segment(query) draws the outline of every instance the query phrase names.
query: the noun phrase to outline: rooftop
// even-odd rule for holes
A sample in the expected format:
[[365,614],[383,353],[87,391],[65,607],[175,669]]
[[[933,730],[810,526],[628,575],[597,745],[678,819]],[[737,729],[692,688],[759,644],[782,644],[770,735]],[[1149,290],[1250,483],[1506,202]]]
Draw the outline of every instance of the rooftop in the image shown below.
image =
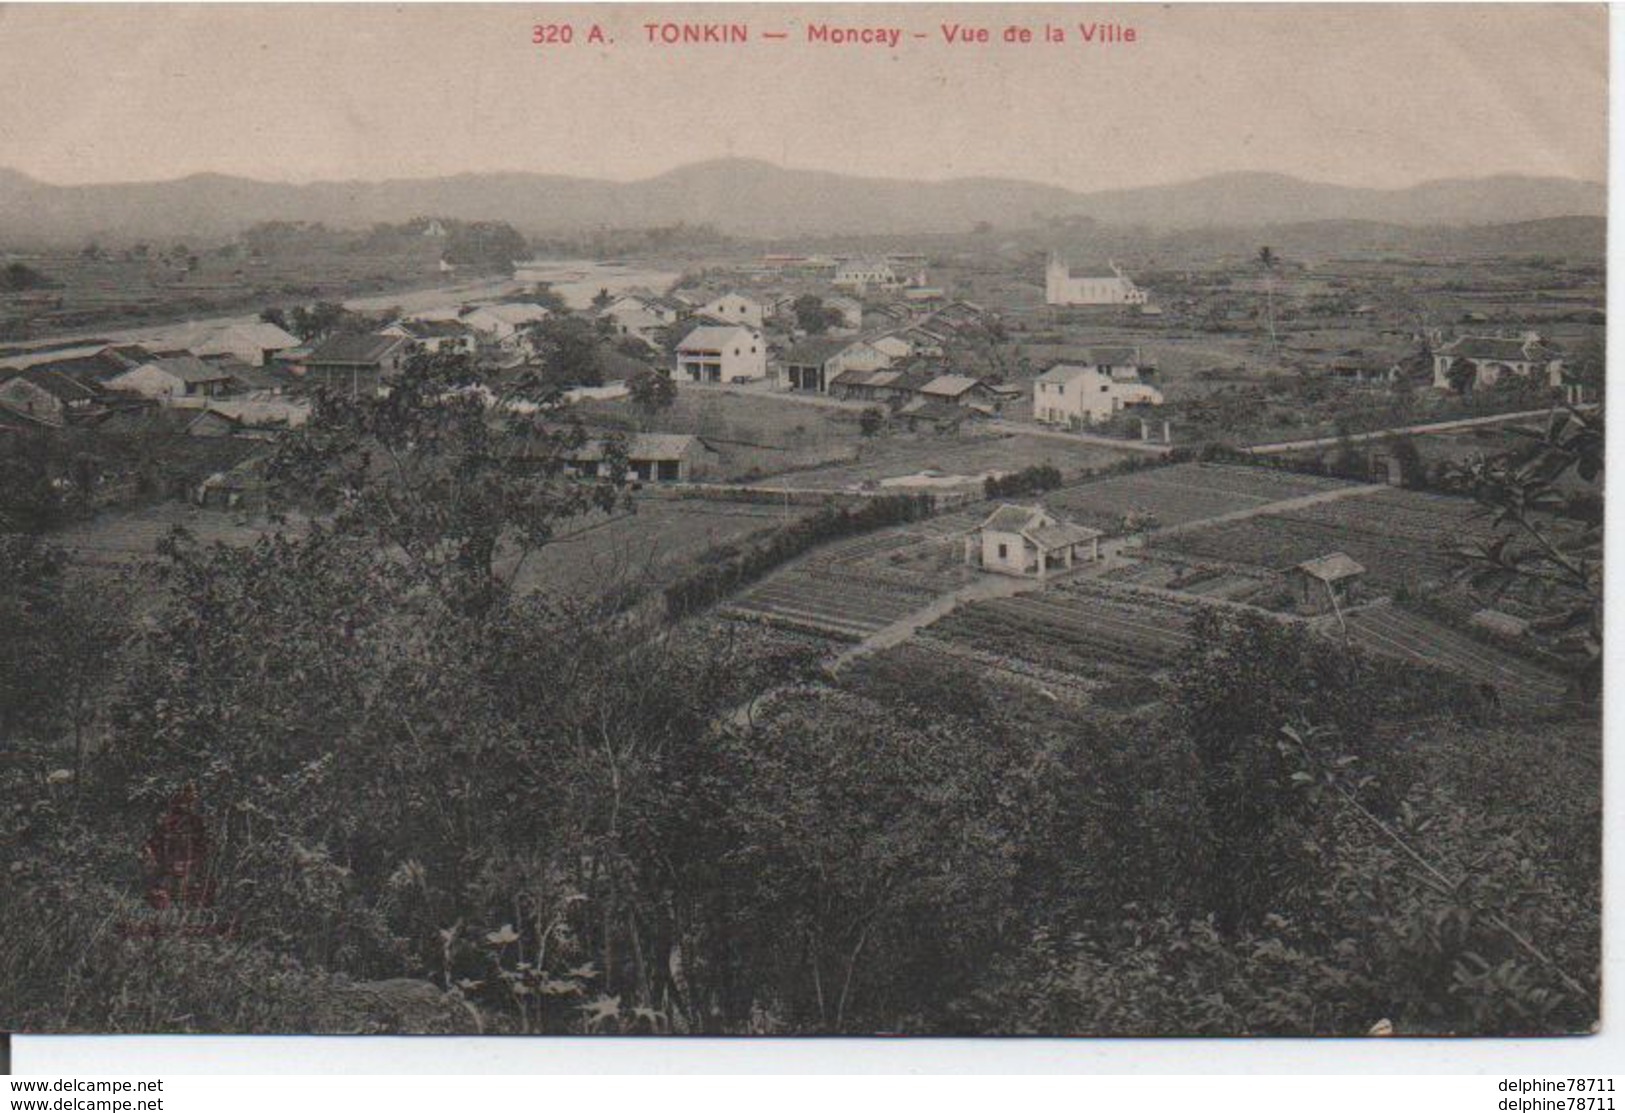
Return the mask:
[[740,334],[752,340],[756,340],[756,334],[744,326],[730,325],[700,326],[688,333],[678,346],[678,351],[718,351],[731,344],[739,342]]
[[1300,563],[1295,567],[1314,578],[1328,582],[1334,582],[1365,573],[1366,568],[1342,552],[1335,552],[1327,555]]
[[405,342],[402,338],[374,333],[330,337],[312,351],[306,362],[310,364],[376,364],[388,357]]

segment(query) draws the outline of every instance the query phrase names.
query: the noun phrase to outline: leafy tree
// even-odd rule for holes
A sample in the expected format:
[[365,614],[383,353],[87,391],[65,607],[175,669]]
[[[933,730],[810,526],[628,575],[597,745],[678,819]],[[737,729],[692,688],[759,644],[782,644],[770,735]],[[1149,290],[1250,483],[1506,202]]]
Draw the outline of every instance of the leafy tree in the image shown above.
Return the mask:
[[841,324],[844,318],[839,310],[825,306],[823,300],[815,294],[807,294],[797,297],[791,305],[798,327],[810,335],[822,334],[830,328]]
[[563,297],[549,283],[537,283],[529,299],[556,316],[568,315],[570,311],[568,304]]
[[581,428],[554,417],[557,397],[534,376],[521,376],[496,395],[485,388],[470,359],[458,353],[414,356],[385,397],[355,398],[320,394],[309,422],[280,441],[267,474],[285,498],[295,498],[330,516],[334,530],[371,539],[388,547],[415,571],[477,610],[489,603],[504,580],[503,566],[515,573],[532,551],[548,542],[561,521],[616,506],[624,461],[609,460],[604,477],[590,482],[573,476],[569,459],[586,441]]
[[514,262],[528,257],[529,249],[524,237],[510,225],[500,222],[451,222],[448,226],[448,233],[444,255],[446,261],[455,265],[473,267],[511,274]]
[[1373,693],[1381,689],[1368,661],[1307,629],[1258,614],[1205,611],[1195,620],[1193,647],[1178,669],[1174,702],[1180,722],[1195,749],[1204,805],[1212,831],[1214,862],[1206,897],[1222,933],[1258,924],[1268,912],[1287,914],[1323,866],[1324,815],[1298,792],[1292,776],[1299,768],[1299,756],[1281,742],[1280,729],[1297,721],[1310,720],[1327,728],[1316,742],[1341,748],[1326,755],[1328,762],[1346,757],[1384,772],[1388,792],[1403,791],[1405,775],[1399,758],[1369,729],[1377,710]]
[[986,733],[970,719],[909,726],[850,695],[829,693],[782,700],[747,733],[725,741],[729,837],[724,886],[743,975],[740,991],[752,994],[793,1031],[868,1032],[895,1027],[903,1016],[940,1013],[996,937],[1013,892],[1017,866],[1005,849],[1021,813],[1003,774],[1015,751],[987,745]]
[[559,388],[600,385],[603,381],[601,338],[594,322],[586,318],[573,316],[551,316],[524,326],[543,380]]
[[318,302],[311,306],[296,306],[287,316],[292,331],[307,342],[321,340],[334,336],[355,334],[365,332],[374,325],[372,319],[332,302]]
[[1511,451],[1472,459],[1447,471],[1445,481],[1483,504],[1499,532],[1492,541],[1457,544],[1452,551],[1459,574],[1474,587],[1492,593],[1519,592],[1547,611],[1540,628],[1557,636],[1559,648],[1572,667],[1578,690],[1588,700],[1600,694],[1602,675],[1602,521],[1572,522],[1559,517],[1571,506],[1566,486],[1574,480],[1600,486],[1604,471],[1604,422],[1602,411],[1556,410],[1540,434],[1523,434],[1528,443]]
[[677,387],[671,378],[651,368],[636,373],[627,380],[632,405],[642,413],[646,420],[671,407],[677,399]]
[[1446,379],[1452,390],[1458,394],[1466,395],[1472,392],[1477,382],[1478,372],[1476,365],[1467,359],[1458,357],[1452,360],[1446,371]]
[[867,407],[860,413],[859,422],[862,435],[866,437],[873,437],[885,429],[888,421],[886,412],[878,407]]

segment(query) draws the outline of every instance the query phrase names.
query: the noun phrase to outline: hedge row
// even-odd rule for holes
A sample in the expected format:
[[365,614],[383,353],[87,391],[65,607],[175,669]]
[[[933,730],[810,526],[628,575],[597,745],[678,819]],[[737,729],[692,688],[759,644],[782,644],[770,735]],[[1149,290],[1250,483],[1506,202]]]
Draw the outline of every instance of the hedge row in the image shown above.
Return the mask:
[[900,495],[873,498],[856,507],[828,506],[813,515],[777,530],[764,542],[751,549],[702,566],[664,590],[668,617],[675,619],[702,610],[819,544],[893,525],[924,519],[933,513],[933,499],[928,495]]

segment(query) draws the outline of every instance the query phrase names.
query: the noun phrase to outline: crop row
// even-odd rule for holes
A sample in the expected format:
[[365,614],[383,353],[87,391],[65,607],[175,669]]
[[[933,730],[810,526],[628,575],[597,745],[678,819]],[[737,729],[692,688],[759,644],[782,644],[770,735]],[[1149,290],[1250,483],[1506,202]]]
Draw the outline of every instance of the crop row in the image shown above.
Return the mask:
[[1493,685],[1499,690],[1527,700],[1547,700],[1561,697],[1566,689],[1564,683],[1520,658],[1481,643],[1428,618],[1392,607],[1377,607],[1355,613],[1348,618],[1349,630],[1358,643],[1369,650],[1391,657],[1424,662],[1449,669],[1472,680]]
[[1339,481],[1259,469],[1213,467],[1189,464],[1092,481],[1052,493],[1045,501],[1052,507],[1097,527],[1110,527],[1130,510],[1153,515],[1160,526],[1185,524],[1347,485]]
[[917,610],[930,600],[931,593],[872,587],[846,579],[830,579],[804,574],[791,573],[775,577],[744,592],[730,604],[729,610],[738,613],[793,619],[803,624],[841,634],[862,636],[880,629]]
[[931,627],[933,634],[1052,668],[1076,670],[1081,664],[1105,661],[1157,668],[1170,663],[1191,640],[1185,622],[1171,622],[1165,615],[1098,599],[1073,596],[1022,597],[986,601],[961,608]]
[[1371,582],[1389,588],[1419,576],[1441,579],[1449,572],[1449,561],[1442,549],[1442,539],[1411,539],[1355,530],[1345,526],[1270,515],[1264,516],[1197,529],[1171,539],[1167,550],[1186,556],[1202,557],[1277,571],[1335,551],[1345,552],[1367,569]]

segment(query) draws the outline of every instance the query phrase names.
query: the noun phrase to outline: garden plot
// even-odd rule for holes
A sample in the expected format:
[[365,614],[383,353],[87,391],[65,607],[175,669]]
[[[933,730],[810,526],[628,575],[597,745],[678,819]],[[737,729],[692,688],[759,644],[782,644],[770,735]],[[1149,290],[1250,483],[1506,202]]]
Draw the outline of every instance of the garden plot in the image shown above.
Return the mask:
[[749,618],[855,641],[863,639],[929,604],[937,593],[927,590],[911,590],[893,585],[875,587],[793,570],[772,577],[740,594],[722,612],[725,616]]
[[1496,690],[1517,701],[1531,703],[1555,701],[1565,697],[1567,683],[1519,657],[1476,640],[1431,619],[1388,605],[1381,605],[1357,611],[1346,618],[1349,634],[1364,649],[1387,656],[1426,663],[1450,670],[1473,681],[1494,686]]
[[1194,464],[1180,464],[1092,480],[1048,494],[1044,500],[1047,506],[1093,528],[1114,529],[1129,512],[1152,518],[1156,527],[1176,526],[1309,495],[1357,486],[1346,481],[1258,468]]
[[928,636],[1059,671],[1093,670],[1102,663],[1154,668],[1169,666],[1191,642],[1189,627],[1199,605],[1170,596],[1082,580],[1057,591],[980,602],[961,607],[928,628]]
[[1263,570],[1282,571],[1304,561],[1341,550],[1366,567],[1371,585],[1386,590],[1405,584],[1447,578],[1452,570],[1447,547],[1490,534],[1489,524],[1476,505],[1467,500],[1396,490],[1265,513],[1245,519],[1197,526],[1155,541],[1155,550],[1175,558],[1206,559]]
[[774,489],[830,491],[910,489],[888,481],[913,479],[918,490],[941,489],[942,485],[920,486],[919,481],[958,479],[946,485],[977,489],[988,475],[1003,475],[1037,465],[1052,465],[1068,475],[1109,465],[1125,458],[1130,452],[1109,446],[1054,437],[1013,434],[966,434],[954,436],[886,436],[862,441],[859,460],[851,464],[789,472],[758,481],[757,486]]

